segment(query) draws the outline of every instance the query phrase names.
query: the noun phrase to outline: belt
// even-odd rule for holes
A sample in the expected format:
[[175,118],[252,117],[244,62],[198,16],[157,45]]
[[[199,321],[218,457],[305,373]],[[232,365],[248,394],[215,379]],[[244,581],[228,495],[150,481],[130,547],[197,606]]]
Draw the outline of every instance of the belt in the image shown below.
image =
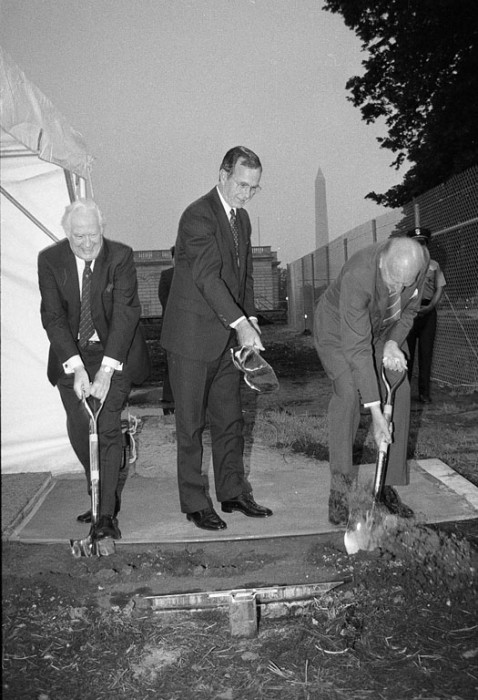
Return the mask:
[[[94,347],[101,346],[101,341],[97,340],[89,340],[88,342],[87,340],[85,347],[90,347],[90,346]],[[78,341],[78,346],[80,343],[80,341]]]

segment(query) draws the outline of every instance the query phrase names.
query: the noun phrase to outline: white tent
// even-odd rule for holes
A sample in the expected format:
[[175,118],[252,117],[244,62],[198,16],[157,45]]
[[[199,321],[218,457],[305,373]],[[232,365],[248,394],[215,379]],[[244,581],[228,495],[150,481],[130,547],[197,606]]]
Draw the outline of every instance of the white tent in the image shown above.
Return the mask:
[[70,127],[65,120],[0,47],[0,93],[1,101],[0,124],[1,186],[0,195],[1,217],[1,416],[2,473],[42,471],[60,472],[82,470],[70,446],[66,431],[66,421],[58,390],[49,384],[46,373],[49,342],[40,321],[40,298],[37,273],[38,252],[64,236],[60,221],[65,207],[74,197],[86,195],[92,158],[87,153],[81,135]]

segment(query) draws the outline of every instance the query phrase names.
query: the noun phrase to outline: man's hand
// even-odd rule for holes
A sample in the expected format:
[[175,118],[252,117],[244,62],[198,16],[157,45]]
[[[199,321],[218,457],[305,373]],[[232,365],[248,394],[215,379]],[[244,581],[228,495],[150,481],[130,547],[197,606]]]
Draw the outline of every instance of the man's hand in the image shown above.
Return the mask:
[[254,324],[250,321],[244,318],[236,327],[236,331],[239,345],[253,348],[257,350],[264,350],[260,337],[260,335]]
[[74,381],[73,388],[75,393],[81,401],[84,396],[89,397],[91,392],[91,388],[90,379],[88,373],[83,365],[80,365],[74,369]]
[[379,405],[371,406],[371,411],[373,424],[372,429],[374,438],[377,448],[379,448],[382,442],[389,444],[391,443],[392,439],[388,423]]
[[386,369],[401,371],[407,371],[407,363],[405,355],[400,349],[395,341],[390,340],[385,343],[383,355],[383,364]]
[[90,394],[94,397],[101,401],[105,400],[110,388],[113,372],[106,372],[102,365],[97,372],[93,383],[91,386]]
[[255,317],[249,317],[249,321],[252,325],[255,330],[261,335],[261,332],[258,321]]

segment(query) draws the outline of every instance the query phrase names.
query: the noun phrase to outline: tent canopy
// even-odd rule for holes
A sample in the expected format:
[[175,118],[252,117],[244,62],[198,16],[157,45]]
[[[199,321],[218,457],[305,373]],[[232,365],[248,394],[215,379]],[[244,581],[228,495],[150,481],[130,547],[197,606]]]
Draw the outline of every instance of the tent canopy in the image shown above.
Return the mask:
[[57,389],[49,384],[46,373],[49,342],[40,320],[40,295],[37,276],[37,258],[40,251],[65,236],[60,223],[65,208],[76,195],[76,191],[86,191],[85,180],[89,181],[92,158],[87,152],[81,135],[70,127],[64,118],[29,80],[0,47],[0,93],[2,105],[0,117],[1,193],[1,408],[2,472],[50,471],[55,472],[80,470],[81,466],[72,450],[67,437],[65,415]]
[[0,87],[1,105],[0,123],[2,130],[11,136],[14,144],[20,144],[43,160],[53,163],[89,181],[92,158],[87,152],[83,138],[80,133],[72,128],[63,116],[41,92],[31,83],[9,55],[0,46]]

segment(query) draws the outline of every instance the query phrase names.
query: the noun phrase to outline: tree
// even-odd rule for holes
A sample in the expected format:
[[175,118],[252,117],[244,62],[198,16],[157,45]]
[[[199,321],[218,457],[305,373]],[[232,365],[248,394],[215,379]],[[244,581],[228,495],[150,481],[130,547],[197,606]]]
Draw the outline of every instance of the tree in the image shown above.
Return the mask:
[[356,32],[369,56],[361,63],[365,69],[364,75],[351,77],[345,85],[352,95],[348,99],[359,109],[366,124],[384,119],[388,136],[378,139],[382,147],[391,150],[396,156],[391,165],[397,169],[407,160],[412,166],[405,174],[402,183],[381,194],[369,193],[366,197],[384,205],[394,207],[402,205],[454,175],[478,163],[478,23],[476,17],[476,0],[327,0],[324,9],[343,16],[346,25]]

